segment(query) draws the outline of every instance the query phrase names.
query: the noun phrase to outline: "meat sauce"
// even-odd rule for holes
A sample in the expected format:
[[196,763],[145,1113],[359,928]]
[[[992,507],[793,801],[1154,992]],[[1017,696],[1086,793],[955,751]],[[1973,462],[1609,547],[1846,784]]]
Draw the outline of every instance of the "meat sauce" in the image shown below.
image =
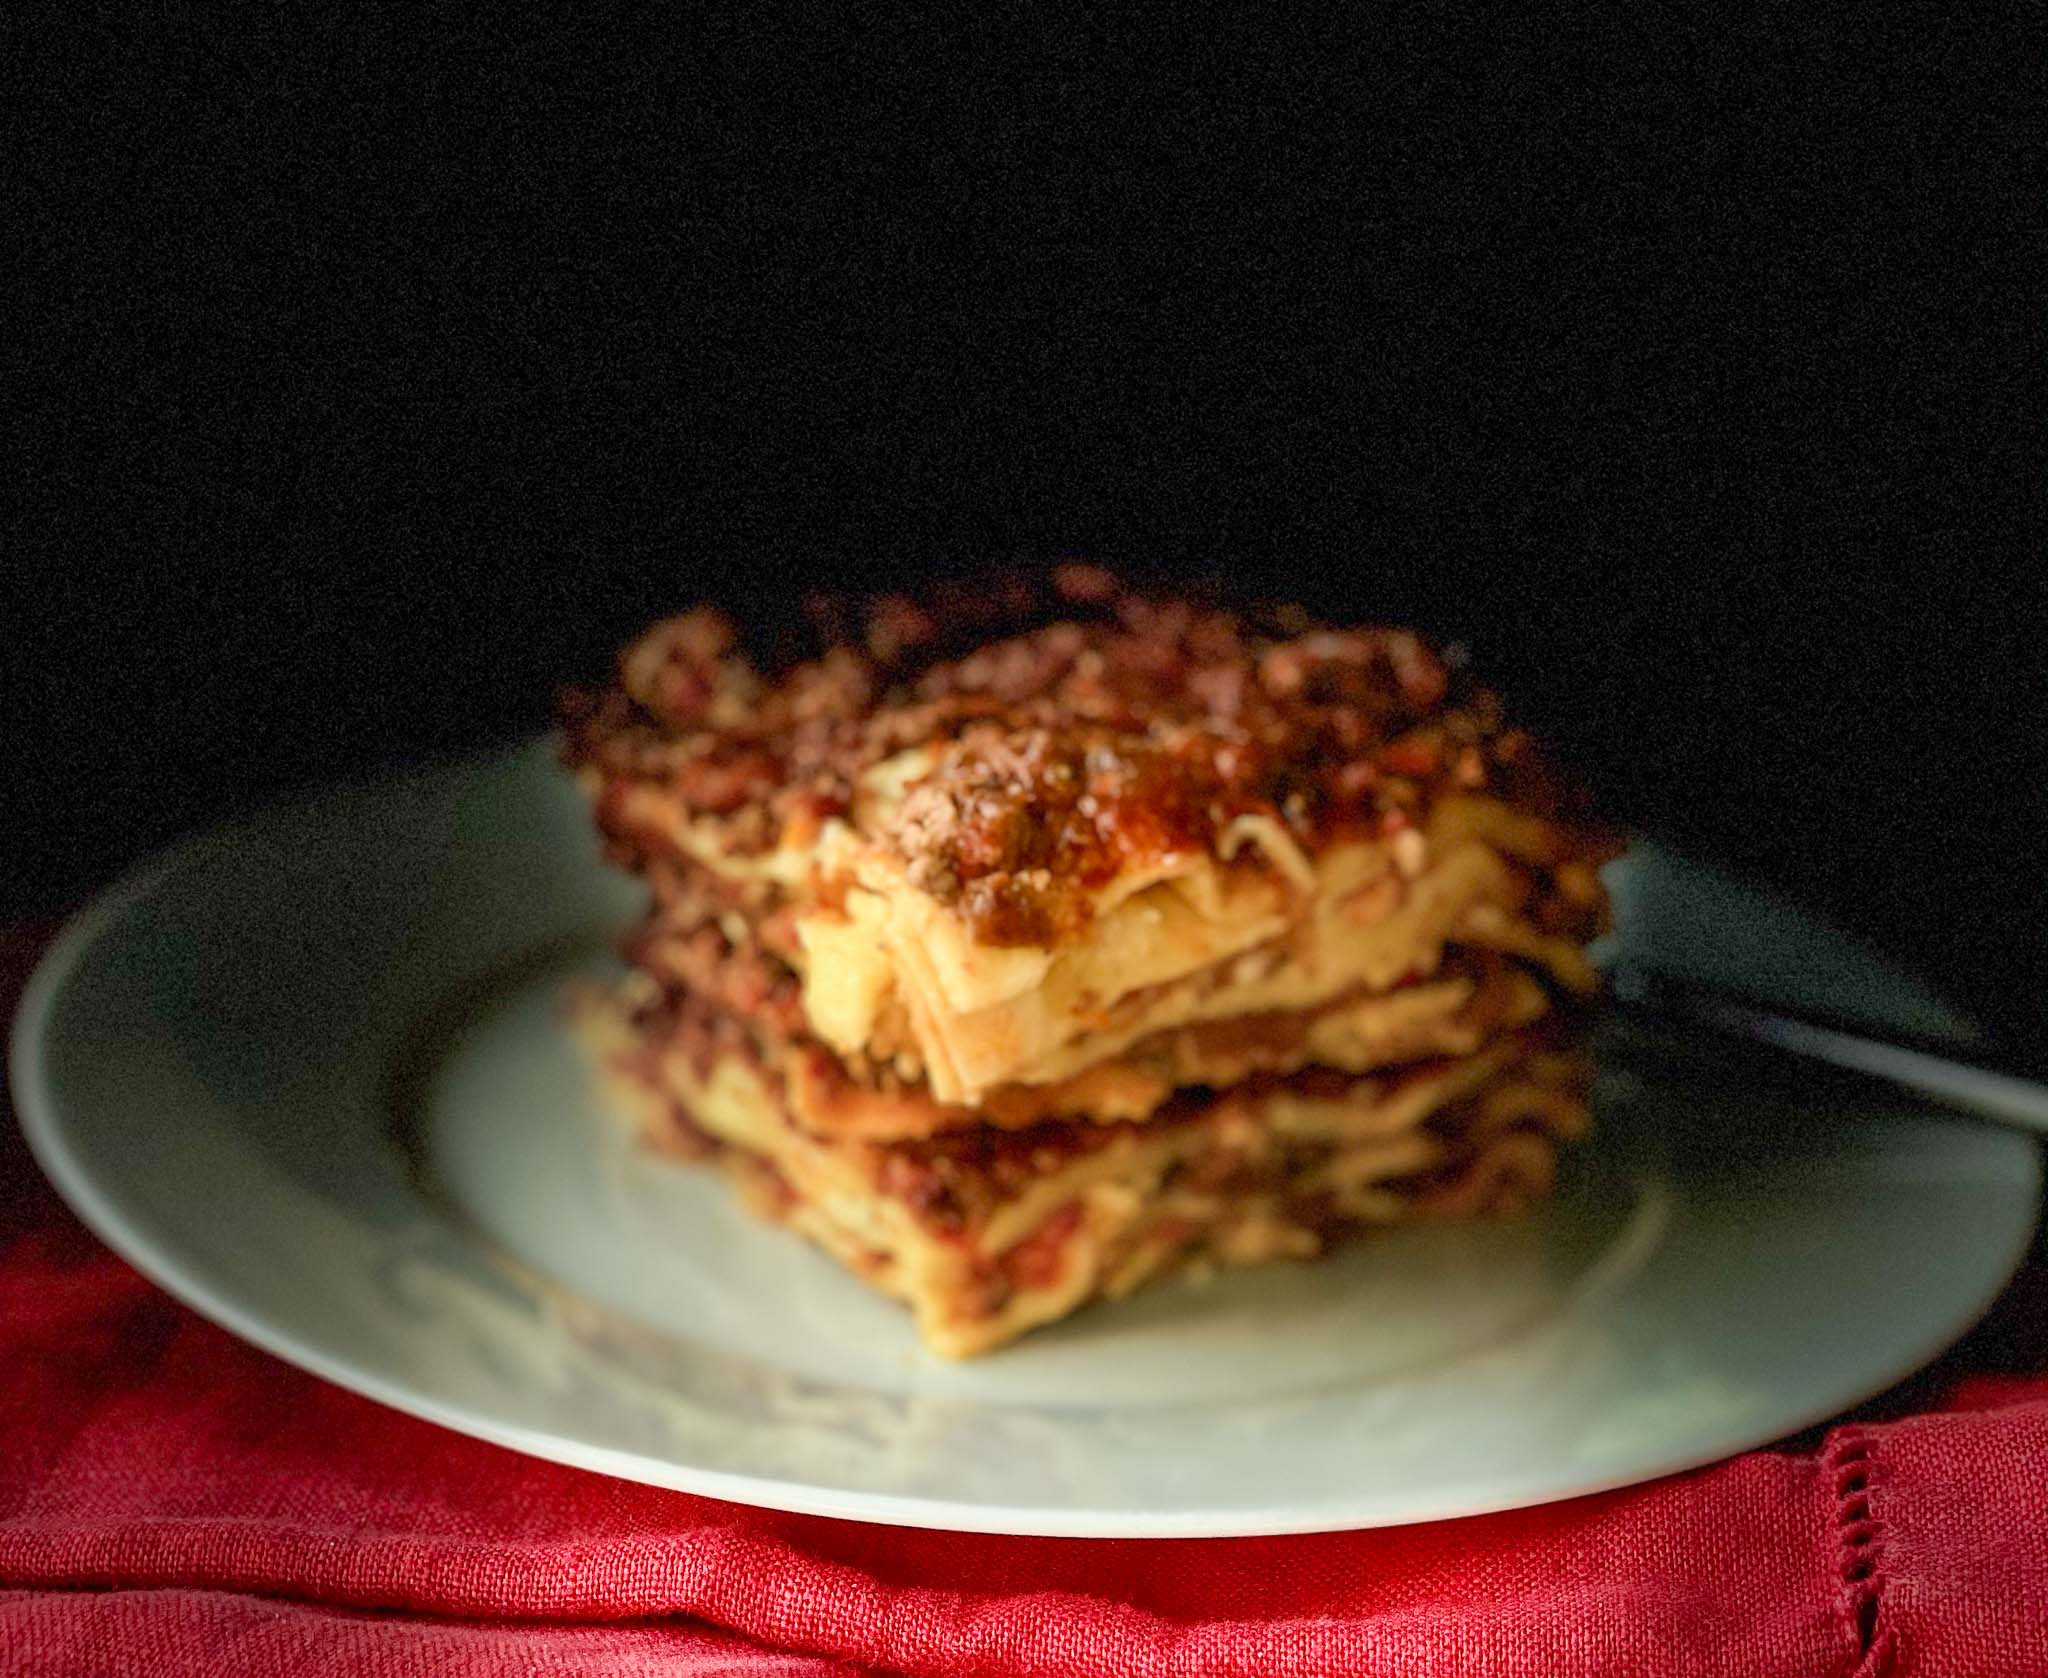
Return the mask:
[[734,626],[704,610],[656,626],[623,654],[618,687],[564,702],[568,760],[600,778],[599,813],[614,844],[656,843],[626,819],[621,786],[653,783],[687,820],[711,824],[734,853],[757,852],[853,810],[853,791],[867,769],[912,747],[936,751],[936,768],[911,787],[878,840],[901,855],[915,883],[955,908],[985,944],[1051,946],[1082,931],[1094,892],[1128,868],[1175,855],[1213,852],[1223,829],[1245,814],[1273,817],[1310,853],[1347,834],[1389,834],[1411,824],[1441,790],[1493,788],[1523,808],[1560,816],[1563,794],[1528,737],[1502,723],[1498,702],[1414,634],[1390,628],[1330,630],[1293,616],[1285,630],[1231,612],[1134,594],[1094,571],[1066,568],[1045,608],[1056,620],[946,657],[963,633],[946,615],[894,599],[872,608],[864,632],[768,680],[738,650]]

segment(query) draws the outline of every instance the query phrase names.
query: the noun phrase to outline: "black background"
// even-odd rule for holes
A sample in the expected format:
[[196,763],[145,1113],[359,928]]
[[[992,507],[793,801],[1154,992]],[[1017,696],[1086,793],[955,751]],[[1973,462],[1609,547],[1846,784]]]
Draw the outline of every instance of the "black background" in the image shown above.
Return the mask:
[[505,739],[545,724],[556,682],[595,670],[638,622],[706,595],[773,612],[799,593],[1077,553],[1144,570],[1217,569],[1344,616],[1409,619],[1467,642],[1526,718],[1569,745],[1621,819],[1679,838],[1842,919],[2010,1028],[2033,1028],[2043,981],[2041,631],[2028,592],[2042,550],[2038,178],[2021,15],[1916,5],[1826,23],[1790,7],[1748,24],[1724,7],[1518,24],[1488,10],[1272,14],[1254,27],[1152,10],[1142,31],[1095,13],[663,13],[582,8],[574,33],[526,31],[505,11],[107,12],[6,24],[21,86],[5,183],[20,272],[7,315],[6,918],[66,909],[160,841],[288,786]]

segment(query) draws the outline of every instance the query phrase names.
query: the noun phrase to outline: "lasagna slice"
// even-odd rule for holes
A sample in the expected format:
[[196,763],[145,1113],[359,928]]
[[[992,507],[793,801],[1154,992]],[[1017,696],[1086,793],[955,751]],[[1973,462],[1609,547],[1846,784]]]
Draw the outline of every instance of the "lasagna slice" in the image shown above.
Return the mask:
[[[1224,1260],[1312,1251],[1341,1229],[1444,1209],[1481,1209],[1540,1189],[1553,1139],[1579,1128],[1568,1022],[1596,986],[1583,947],[1606,923],[1598,868],[1614,848],[1495,698],[1411,633],[1322,628],[1286,611],[1258,617],[1127,592],[1096,572],[1068,569],[1045,595],[1018,588],[930,607],[885,600],[860,623],[832,623],[806,655],[750,658],[730,622],[703,610],[655,626],[626,650],[611,688],[569,701],[564,758],[588,789],[610,855],[648,881],[649,910],[628,944],[628,985],[584,1014],[661,1139],[694,1138],[779,1216],[912,1305],[928,1341],[945,1352],[977,1351],[1190,1256]],[[1544,1123],[1495,1122],[1518,1101]]]

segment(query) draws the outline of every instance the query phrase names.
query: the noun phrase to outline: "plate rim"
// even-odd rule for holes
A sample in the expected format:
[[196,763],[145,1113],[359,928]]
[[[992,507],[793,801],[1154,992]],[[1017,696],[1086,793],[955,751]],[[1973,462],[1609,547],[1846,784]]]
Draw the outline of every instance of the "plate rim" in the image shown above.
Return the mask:
[[[18,1124],[33,1159],[66,1205],[98,1239],[155,1285],[213,1325],[306,1373],[417,1419],[538,1459],[711,1499],[795,1514],[921,1529],[1025,1537],[1134,1540],[1257,1537],[1385,1528],[1475,1517],[1597,1495],[1714,1464],[1809,1429],[1891,1388],[1961,1340],[1980,1323],[2017,1273],[2041,1222],[2042,1139],[2010,1132],[2022,1144],[2032,1206],[1971,1306],[1913,1345],[1884,1379],[1815,1410],[1794,1410],[1764,1431],[1744,1428],[1557,1489],[1449,1499],[1426,1509],[1363,1510],[1334,1504],[1229,1511],[1095,1511],[955,1501],[929,1496],[844,1489],[691,1465],[501,1421],[485,1412],[445,1402],[308,1343],[189,1271],[181,1257],[140,1230],[118,1196],[105,1192],[69,1143],[45,1057],[45,1037],[66,982],[95,943],[187,861],[287,813],[341,796],[385,791],[419,778],[475,775],[532,753],[537,743],[333,783],[269,801],[253,811],[179,839],[134,865],[63,923],[24,985],[9,1031],[9,1083]],[[1791,906],[1808,924],[1848,937],[1801,908]],[[1850,937],[1861,954],[1890,967],[1889,960]]]

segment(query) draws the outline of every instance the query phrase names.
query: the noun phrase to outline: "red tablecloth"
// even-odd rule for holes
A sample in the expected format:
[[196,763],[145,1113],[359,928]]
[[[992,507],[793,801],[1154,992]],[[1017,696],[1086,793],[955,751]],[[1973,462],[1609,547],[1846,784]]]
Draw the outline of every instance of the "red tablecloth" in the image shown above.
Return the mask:
[[[1989,1323],[1937,1370],[1827,1433],[1639,1488],[1524,1512],[1406,1529],[1280,1539],[1179,1543],[980,1539],[754,1511],[539,1463],[387,1411],[247,1348],[169,1300],[93,1241],[42,1186],[11,1122],[0,1136],[0,1673],[334,1672],[808,1674],[877,1668],[921,1673],[1314,1674],[1900,1674],[2048,1678],[2048,1374],[2048,1288],[2037,1265],[2009,1293]],[[37,941],[0,936],[0,962],[18,982]]]

